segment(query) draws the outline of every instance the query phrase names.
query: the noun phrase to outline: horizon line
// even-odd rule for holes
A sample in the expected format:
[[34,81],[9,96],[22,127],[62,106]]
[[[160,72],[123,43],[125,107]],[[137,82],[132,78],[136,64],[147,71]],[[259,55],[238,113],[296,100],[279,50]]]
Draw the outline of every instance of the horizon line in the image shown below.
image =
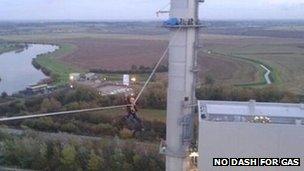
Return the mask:
[[[157,22],[164,21],[167,19],[23,19],[5,20],[1,20],[0,18],[0,22]],[[253,19],[214,19],[207,18],[203,19],[200,19],[200,21],[304,21],[304,19],[295,19],[293,18],[289,19],[283,19],[278,18],[272,19],[261,18]]]

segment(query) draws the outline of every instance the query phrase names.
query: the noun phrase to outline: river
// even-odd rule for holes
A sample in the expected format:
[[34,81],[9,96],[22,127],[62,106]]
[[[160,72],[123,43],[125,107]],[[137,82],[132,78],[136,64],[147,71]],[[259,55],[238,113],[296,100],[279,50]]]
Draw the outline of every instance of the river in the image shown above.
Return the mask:
[[53,52],[59,47],[53,45],[33,44],[29,44],[28,48],[25,48],[22,52],[17,52],[13,51],[1,54],[0,57],[0,79],[1,77],[0,86],[0,92],[6,92],[10,94],[23,90],[28,86],[38,83],[41,80],[47,78],[41,71],[36,69],[32,64],[32,59],[37,57],[37,55]]

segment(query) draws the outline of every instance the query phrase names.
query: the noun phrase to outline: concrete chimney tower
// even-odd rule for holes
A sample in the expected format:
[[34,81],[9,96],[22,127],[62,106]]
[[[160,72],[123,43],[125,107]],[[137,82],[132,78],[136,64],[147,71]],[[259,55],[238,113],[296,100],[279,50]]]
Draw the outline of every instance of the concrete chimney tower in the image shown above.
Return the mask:
[[169,77],[167,103],[167,118],[166,125],[167,123],[166,146],[166,171],[184,171],[188,169],[188,152],[189,144],[192,138],[193,126],[193,120],[194,108],[193,104],[196,104],[195,94],[197,66],[197,42],[198,28],[200,27],[198,19],[198,7],[200,0],[171,0],[170,18],[165,26],[171,30],[171,39],[169,47]]

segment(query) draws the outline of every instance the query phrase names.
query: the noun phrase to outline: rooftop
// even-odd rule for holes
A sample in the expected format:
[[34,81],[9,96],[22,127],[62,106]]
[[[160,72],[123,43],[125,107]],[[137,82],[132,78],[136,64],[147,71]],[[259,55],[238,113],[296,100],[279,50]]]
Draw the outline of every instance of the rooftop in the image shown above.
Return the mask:
[[223,122],[255,122],[260,121],[264,123],[289,124],[304,124],[304,104],[277,103],[264,103],[252,101],[246,102],[217,101],[199,101],[199,112],[201,119],[212,121]]

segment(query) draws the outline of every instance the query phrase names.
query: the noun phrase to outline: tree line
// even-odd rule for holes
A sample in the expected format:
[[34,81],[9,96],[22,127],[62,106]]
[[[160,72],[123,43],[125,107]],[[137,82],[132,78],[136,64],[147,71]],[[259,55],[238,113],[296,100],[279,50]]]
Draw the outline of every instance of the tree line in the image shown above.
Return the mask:
[[19,136],[13,136],[6,133],[0,132],[0,165],[17,168],[29,169],[50,171],[54,170],[77,171],[87,170],[88,171],[96,171],[105,170],[118,171],[122,170],[129,171],[134,171],[149,170],[154,171],[165,170],[164,157],[159,154],[156,146],[147,146],[146,144],[142,144],[131,142],[124,142],[114,138],[113,139],[91,140],[80,141],[70,138],[66,142],[55,139],[41,137],[36,133],[32,132],[23,134]]
[[[117,136],[123,138],[133,138],[131,133],[123,129],[123,128],[119,121],[126,112],[124,108],[122,109],[101,111],[99,112],[91,112],[66,116],[52,117],[48,117],[33,119],[6,122],[7,125],[18,128],[29,128],[40,131],[57,132],[66,132],[80,135],[99,136]],[[101,96],[92,89],[84,87],[78,87],[74,90],[65,90],[56,92],[47,96],[38,96],[23,100],[17,100],[1,105],[0,106],[0,113],[1,117],[9,117],[13,116],[62,111],[92,108],[103,106],[122,105],[126,104],[125,96],[121,95],[105,96]],[[136,138],[143,141],[157,141],[160,139],[165,137],[165,123],[158,121],[148,121],[144,120],[145,131]],[[149,98],[152,100],[145,102],[141,102],[143,108],[151,104],[155,98]],[[159,94],[152,94],[151,97],[153,96],[157,97]],[[153,105],[158,105],[157,103],[153,103]],[[147,98],[146,96],[143,100]]]
[[[138,65],[133,65],[132,64],[131,69],[127,70],[110,70],[99,68],[90,69],[89,71],[95,73],[105,74],[106,73],[123,74],[148,74],[152,72],[153,70],[153,68],[144,66],[143,65],[137,66]],[[168,72],[168,66],[166,65],[161,65],[157,70],[157,72]]]

